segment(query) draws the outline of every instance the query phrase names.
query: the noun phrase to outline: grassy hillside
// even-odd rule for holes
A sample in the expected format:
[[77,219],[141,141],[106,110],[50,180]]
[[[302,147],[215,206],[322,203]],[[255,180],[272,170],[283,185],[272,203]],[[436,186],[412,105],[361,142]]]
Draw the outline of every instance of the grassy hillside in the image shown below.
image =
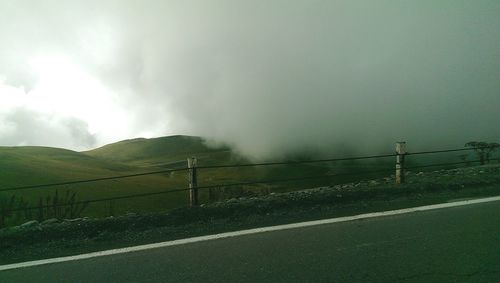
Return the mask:
[[[90,156],[109,162],[118,162],[145,169],[151,170],[155,167],[160,168],[181,168],[187,166],[186,158],[193,156],[197,158],[199,166],[222,165],[232,164],[251,163],[250,161],[233,153],[229,147],[208,147],[201,138],[189,136],[170,136],[150,139],[137,139],[127,140],[107,145],[84,153]],[[369,162],[356,162],[351,161],[333,164],[323,163],[317,163],[279,166],[209,169],[199,170],[199,185],[208,185],[249,180],[254,180],[259,177],[276,178],[289,178],[324,174],[334,171],[339,173],[362,169],[378,168],[388,163],[383,161]],[[310,159],[300,155],[302,159]]]
[[122,141],[104,146],[84,153],[90,156],[109,161],[125,163],[140,167],[149,167],[153,166],[160,167],[186,167],[186,157],[195,156],[206,165],[216,162],[218,164],[238,159],[227,147],[209,148],[201,138],[197,137],[177,135],[173,136],[154,138],[149,139],[141,138]]
[[[112,144],[88,152],[77,152],[63,149],[43,147],[0,147],[0,190],[5,188],[62,182],[156,171],[168,168],[179,168],[186,167],[186,157],[195,156],[205,165],[240,161],[227,148],[221,147],[213,149],[206,146],[199,137],[174,136],[152,139],[137,139],[124,141]],[[0,208],[9,206],[9,201],[13,195],[18,203],[21,199],[30,206],[36,206],[42,201],[43,203],[52,202],[57,190],[59,198],[67,192],[75,192],[79,201],[123,196],[144,193],[168,191],[174,189],[183,189],[187,187],[187,172],[176,172],[86,183],[0,192]],[[93,203],[88,206],[82,216],[101,216],[131,212],[143,212],[163,210],[187,205],[188,192],[180,192],[168,194]],[[226,180],[252,175],[248,169],[240,172],[235,176],[222,178]],[[216,178],[214,173],[200,175],[200,183]]]
[[[249,163],[249,161],[235,154],[227,147],[208,147],[200,137],[173,136],[150,139],[133,139],[110,144],[87,152],[78,152],[62,149],[42,147],[0,147],[0,190],[4,188],[107,177],[186,167],[186,157],[197,156],[199,166]],[[375,178],[390,175],[392,171],[360,175],[354,173],[394,168],[394,158],[371,160],[335,162],[331,163],[315,163],[269,166],[208,169],[199,169],[198,186],[216,185],[217,188],[200,190],[201,201],[205,202],[246,195],[291,191],[304,188],[344,183],[366,178]],[[70,185],[38,188],[16,191],[0,192],[0,211],[14,194],[18,201],[21,197],[32,206],[53,201],[56,190],[62,195],[67,192],[76,192],[78,200],[89,200],[187,188],[187,171],[176,172]],[[177,192],[168,194],[93,203],[86,208],[81,216],[104,216],[129,212],[149,212],[169,209],[186,205],[188,201],[188,192]],[[325,179],[309,179],[301,181],[252,185],[226,186],[227,184],[252,181],[297,178],[340,173],[348,173],[348,175]],[[409,165],[436,163],[424,156],[412,156],[409,161]],[[456,154],[445,159],[441,156],[435,156],[436,161],[459,161]],[[324,158],[345,157],[341,152]]]
[[76,178],[87,178],[99,176],[104,176],[121,172],[126,172],[134,169],[124,164],[110,162],[93,158],[85,154],[63,149],[44,147],[0,147],[0,169],[1,183],[2,187],[25,185],[72,180]]
[[[114,162],[93,157],[86,154],[63,149],[40,147],[0,147],[0,190],[4,188],[90,179],[103,177],[124,175],[144,172],[143,168],[132,166],[126,163]],[[77,200],[84,200],[104,198],[147,192],[162,191],[185,186],[181,176],[171,176],[169,173],[114,180],[59,186],[36,188],[21,190],[0,192],[0,207],[5,206],[13,194],[18,202],[21,198],[31,206],[37,206],[41,199],[45,204],[48,198],[53,198],[57,189],[61,197],[67,191],[76,193]],[[94,216],[100,216],[106,214],[123,213],[129,211],[157,210],[184,205],[187,201],[185,194],[178,193],[160,197],[129,199],[125,201],[121,201],[115,205],[111,202],[97,203],[89,206],[85,211],[85,215]]]

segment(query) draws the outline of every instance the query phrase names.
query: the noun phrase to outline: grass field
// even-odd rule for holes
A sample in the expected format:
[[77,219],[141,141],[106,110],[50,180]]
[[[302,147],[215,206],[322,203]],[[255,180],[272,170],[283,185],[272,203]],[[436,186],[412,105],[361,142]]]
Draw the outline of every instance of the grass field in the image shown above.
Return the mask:
[[[5,188],[71,181],[123,175],[186,167],[186,157],[197,156],[199,166],[238,164],[251,162],[234,153],[227,147],[208,147],[200,137],[172,136],[150,139],[136,139],[123,141],[85,152],[77,152],[63,149],[43,147],[0,147],[0,190]],[[260,180],[270,180],[296,178],[332,174],[374,171],[394,168],[394,158],[370,160],[298,164],[270,166],[208,169],[199,169],[198,186],[217,186],[217,188],[200,190],[200,202],[207,202],[232,197],[289,191],[312,187],[344,183],[359,180],[363,178],[374,178],[390,175],[391,171],[368,174],[339,176],[334,178],[310,179],[302,181],[252,185],[224,186],[228,184]],[[142,193],[159,192],[187,188],[187,171],[174,172],[87,183],[0,192],[0,213],[8,204],[13,195],[17,201],[21,199],[30,206],[36,206],[41,203],[52,203],[56,190],[60,196],[68,192],[75,192],[77,201],[116,197]],[[91,203],[80,216],[98,217],[123,214],[129,212],[151,212],[165,210],[188,205],[188,192],[177,192],[151,196]],[[411,160],[409,165],[433,162],[432,158],[417,157]],[[7,224],[17,224],[25,220],[20,213],[7,219]],[[457,154],[434,160],[458,160]]]

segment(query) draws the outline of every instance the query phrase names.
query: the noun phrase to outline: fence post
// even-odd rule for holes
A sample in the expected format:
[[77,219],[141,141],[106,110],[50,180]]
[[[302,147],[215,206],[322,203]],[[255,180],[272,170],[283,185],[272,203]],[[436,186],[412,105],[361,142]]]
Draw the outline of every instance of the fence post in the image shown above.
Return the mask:
[[188,164],[189,182],[189,203],[190,207],[197,206],[198,204],[198,198],[197,177],[197,159],[194,157],[192,157],[187,159]]
[[396,142],[396,155],[397,153],[396,160],[396,175],[395,173],[396,184],[401,184],[405,182],[404,161],[405,156],[406,152],[406,142]]

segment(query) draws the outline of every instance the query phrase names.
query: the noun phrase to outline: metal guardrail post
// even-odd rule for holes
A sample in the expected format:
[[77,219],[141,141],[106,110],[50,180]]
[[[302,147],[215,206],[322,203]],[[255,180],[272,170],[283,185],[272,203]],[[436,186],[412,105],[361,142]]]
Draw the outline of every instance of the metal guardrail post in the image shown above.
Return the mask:
[[401,184],[405,182],[404,162],[406,151],[406,142],[396,142],[396,155],[397,153],[396,160],[396,169],[395,178],[396,184]]
[[198,196],[197,175],[197,159],[194,157],[192,157],[187,159],[188,164],[189,184],[189,203],[190,207],[196,206],[199,204],[198,200]]

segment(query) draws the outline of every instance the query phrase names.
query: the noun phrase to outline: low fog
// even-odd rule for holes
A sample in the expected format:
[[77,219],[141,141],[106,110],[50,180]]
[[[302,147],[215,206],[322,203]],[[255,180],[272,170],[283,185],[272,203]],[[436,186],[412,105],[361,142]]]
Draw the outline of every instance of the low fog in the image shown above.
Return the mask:
[[[395,141],[406,140],[411,150],[437,149],[460,146],[471,140],[500,141],[500,64],[499,1],[462,1],[458,0],[426,1],[184,1],[15,1],[1,0],[0,5],[0,103],[0,145],[47,145],[82,150],[127,138],[185,134],[203,136],[211,142],[231,145],[240,153],[258,159],[276,158],[297,152],[308,151],[334,156],[345,150],[358,153],[392,152]],[[66,78],[61,78],[62,87],[44,87],[42,76],[30,62],[38,56],[62,56],[96,87],[83,92],[80,80],[65,84]],[[65,103],[58,106],[59,97],[50,97],[52,88],[64,93]],[[43,105],[47,98],[52,106]]]

